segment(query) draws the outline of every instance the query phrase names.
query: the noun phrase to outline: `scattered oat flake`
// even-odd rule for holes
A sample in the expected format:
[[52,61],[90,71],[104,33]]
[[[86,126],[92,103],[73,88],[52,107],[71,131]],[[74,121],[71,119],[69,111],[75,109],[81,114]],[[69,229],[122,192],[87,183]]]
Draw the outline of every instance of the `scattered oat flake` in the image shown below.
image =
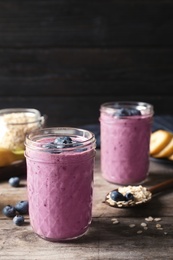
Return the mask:
[[156,228],[161,228],[161,224],[156,224]]
[[143,222],[142,224],[141,222],[141,225],[142,227],[146,227],[147,225],[147,224]]
[[119,222],[117,218],[113,218],[111,219],[113,224],[118,224]]
[[154,220],[153,217],[149,216],[150,217],[144,219],[149,222],[150,222]]
[[135,224],[130,224],[129,227],[132,228],[136,226]]
[[142,230],[138,230],[137,233],[137,234],[141,234],[143,231]]
[[113,218],[110,220],[114,221],[118,219],[117,218]]
[[164,235],[167,235],[169,233],[165,232],[164,231]]
[[161,221],[161,218],[154,218],[154,221],[158,222],[156,221]]
[[145,225],[144,230],[147,230],[149,228],[146,226]]
[[118,220],[115,220],[111,223],[116,224],[120,223],[119,222]]

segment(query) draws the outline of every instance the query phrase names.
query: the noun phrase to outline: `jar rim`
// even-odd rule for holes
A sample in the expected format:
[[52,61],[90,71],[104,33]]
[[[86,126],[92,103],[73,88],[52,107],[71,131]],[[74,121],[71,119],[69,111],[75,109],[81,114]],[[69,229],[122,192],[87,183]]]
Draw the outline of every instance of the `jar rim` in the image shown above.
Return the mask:
[[42,118],[40,111],[36,109],[32,108],[7,108],[3,109],[0,109],[0,117],[8,114],[19,113],[23,113],[30,114],[28,113],[35,115],[35,117],[32,121],[26,122],[18,122],[16,123],[17,122],[12,123],[14,122],[6,122],[7,125],[19,125],[32,124],[38,122],[38,121],[43,119]]
[[[31,149],[37,149],[41,151],[43,151],[46,149],[41,145],[44,143],[38,142],[40,139],[64,136],[75,137],[85,137],[83,138],[87,140],[82,140],[80,147],[78,146],[71,147],[67,148],[66,146],[65,151],[71,151],[78,148],[82,148],[87,146],[90,145],[94,145],[95,148],[96,146],[96,141],[94,133],[88,130],[82,129],[83,128],[67,127],[47,127],[41,129],[35,130],[26,135],[25,142],[25,146],[30,148]],[[54,148],[49,148],[49,150],[50,152],[54,150],[58,151],[60,150],[61,151],[65,149],[63,148],[58,148],[52,147]]]
[[140,101],[130,101],[126,100],[124,101],[114,101],[106,102],[102,104],[101,103],[100,110],[102,112],[104,112],[108,114],[114,114],[116,110],[118,110],[122,108],[136,108],[140,110],[142,115],[149,115],[147,114],[153,115],[154,113],[154,108],[152,104],[146,102]]

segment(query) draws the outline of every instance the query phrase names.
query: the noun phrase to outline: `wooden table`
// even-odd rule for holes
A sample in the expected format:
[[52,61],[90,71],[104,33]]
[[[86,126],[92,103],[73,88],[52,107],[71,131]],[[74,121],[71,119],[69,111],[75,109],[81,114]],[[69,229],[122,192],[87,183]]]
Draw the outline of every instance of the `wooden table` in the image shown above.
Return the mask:
[[[9,186],[8,181],[4,181],[0,183],[0,207],[1,211],[0,216],[0,259],[5,260],[28,260],[32,260],[83,259],[126,259],[138,260],[141,259],[166,259],[164,260],[173,259],[173,188],[165,192],[154,197],[150,203],[137,208],[125,209],[119,209],[110,207],[103,203],[104,198],[107,192],[111,190],[117,186],[107,182],[102,178],[100,168],[100,150],[97,151],[94,180],[94,193],[93,220],[87,234],[78,240],[72,242],[58,243],[45,241],[34,234],[30,225],[28,216],[26,216],[25,225],[20,227],[13,224],[12,220],[6,217],[2,213],[2,208],[8,204],[14,204],[19,201],[27,198],[26,191],[26,179],[22,177],[21,187],[16,188]],[[150,175],[143,185],[148,187],[162,181],[173,177],[173,165],[167,165],[150,162]],[[150,216],[153,217],[154,221],[148,222],[144,219]],[[160,229],[155,226],[158,224],[162,225]],[[140,226],[146,223],[148,228]],[[154,220],[158,218],[162,219],[158,222]],[[130,228],[131,223],[136,226]]]

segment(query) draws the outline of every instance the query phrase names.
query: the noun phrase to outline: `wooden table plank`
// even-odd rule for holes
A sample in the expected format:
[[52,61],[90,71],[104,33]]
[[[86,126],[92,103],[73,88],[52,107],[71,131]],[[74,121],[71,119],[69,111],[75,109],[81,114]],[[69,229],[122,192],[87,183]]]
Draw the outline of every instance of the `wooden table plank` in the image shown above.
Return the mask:
[[[29,224],[22,227],[15,227],[11,221],[1,220],[0,233],[1,240],[0,257],[2,260],[8,259],[28,259],[74,259],[78,256],[78,259],[139,259],[140,254],[142,259],[163,259],[164,255],[167,259],[171,259],[171,254],[173,254],[172,241],[172,230],[173,224],[170,225],[172,218],[164,217],[160,223],[162,224],[164,230],[157,230],[154,222],[148,224],[148,230],[145,230],[139,225],[145,220],[141,218],[136,219],[132,218],[121,218],[119,224],[113,224],[112,220],[108,218],[94,218],[90,229],[88,233],[78,241],[63,243],[54,243],[43,240],[33,233]],[[132,223],[137,224],[133,229],[128,226]],[[137,234],[138,230],[142,230],[143,234]],[[159,258],[149,258],[154,256]],[[163,233],[167,231],[167,235]]]
[[[112,208],[103,203],[105,194],[116,186],[107,182],[102,178],[100,168],[100,152],[98,149],[96,159],[94,181],[93,219],[88,232],[81,238],[75,241],[56,243],[46,241],[38,237],[32,230],[28,216],[25,217],[25,225],[20,227],[13,224],[12,220],[5,217],[2,213],[2,208],[7,204],[15,204],[16,202],[27,198],[26,181],[25,175],[21,181],[21,187],[17,188],[11,187],[6,180],[0,184],[0,259],[7,260],[36,260],[78,259],[122,259],[126,260],[148,259],[172,259],[173,251],[172,243],[173,239],[173,224],[172,220],[173,214],[173,205],[172,203],[173,189],[158,195],[149,203],[141,207],[129,209],[122,209]],[[150,186],[173,176],[173,166],[162,165],[151,162],[150,167],[150,175],[143,185]],[[162,218],[159,222],[156,221],[148,222],[144,219],[150,216]],[[141,226],[141,223],[147,223],[147,229]],[[162,229],[157,229],[156,224],[161,224]],[[118,219],[118,224],[114,223],[114,219]],[[133,228],[128,225],[135,224]],[[143,231],[139,235],[138,231]]]

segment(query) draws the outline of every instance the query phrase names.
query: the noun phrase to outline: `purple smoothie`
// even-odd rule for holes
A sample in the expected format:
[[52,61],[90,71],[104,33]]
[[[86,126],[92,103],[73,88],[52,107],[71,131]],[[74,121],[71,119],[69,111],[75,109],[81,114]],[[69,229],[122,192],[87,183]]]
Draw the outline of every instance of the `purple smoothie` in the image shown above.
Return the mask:
[[[30,135],[26,142],[27,181],[30,223],[35,233],[45,239],[52,241],[57,241],[73,239],[81,236],[88,230],[92,217],[93,171],[94,167],[95,149],[95,139],[92,133],[84,130],[78,130],[70,128],[56,128],[49,130],[41,130],[39,135],[35,137]],[[61,148],[48,148],[47,144],[53,143],[57,136],[62,137],[64,134],[71,137],[74,147],[69,146]],[[45,132],[51,132],[50,136]]]
[[[138,183],[146,179],[148,174],[149,164],[149,144],[151,131],[151,127],[153,114],[153,107],[149,104],[141,102],[110,102],[102,105],[101,108],[100,122],[101,142],[101,168],[103,177],[109,182],[118,184],[122,185],[126,185]],[[121,115],[122,108],[128,111],[133,110],[133,111],[137,110],[137,113],[128,114],[128,112]]]

